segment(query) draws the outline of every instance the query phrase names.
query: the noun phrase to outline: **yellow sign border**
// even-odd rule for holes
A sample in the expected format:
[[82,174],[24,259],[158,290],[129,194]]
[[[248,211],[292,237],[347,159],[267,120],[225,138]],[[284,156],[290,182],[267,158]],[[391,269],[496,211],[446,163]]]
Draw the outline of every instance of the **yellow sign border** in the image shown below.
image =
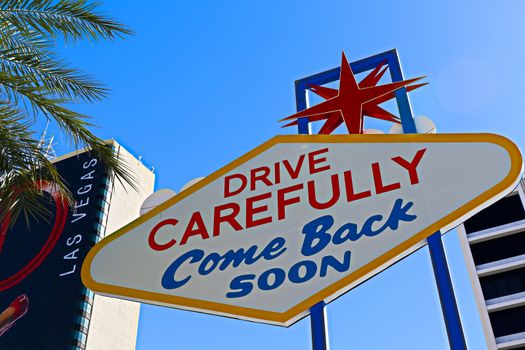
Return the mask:
[[[185,309],[259,321],[287,326],[295,323],[290,321],[302,314],[306,315],[309,308],[321,301],[327,299],[401,254],[434,233],[511,188],[520,179],[522,171],[522,156],[517,146],[510,140],[500,135],[485,133],[475,134],[412,134],[390,135],[284,135],[276,136],[230,163],[184,191],[165,202],[102,240],[90,250],[82,265],[81,278],[86,287],[98,293],[141,301],[178,307]],[[273,312],[157,293],[110,285],[96,282],[91,275],[91,266],[95,255],[109,243],[168,208],[254,157],[277,144],[284,143],[455,143],[487,142],[499,145],[508,152],[511,162],[511,167],[508,174],[501,182],[467,203],[371,262],[299,303],[283,313]]]

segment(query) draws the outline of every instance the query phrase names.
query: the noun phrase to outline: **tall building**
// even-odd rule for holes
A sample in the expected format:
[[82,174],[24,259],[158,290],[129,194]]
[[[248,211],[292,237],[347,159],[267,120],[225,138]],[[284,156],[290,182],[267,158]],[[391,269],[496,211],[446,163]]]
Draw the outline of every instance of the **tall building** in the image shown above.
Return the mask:
[[525,183],[523,179],[519,186],[509,195],[473,216],[458,228],[458,232],[469,275],[476,298],[477,305],[480,315],[488,349],[504,349],[525,350],[525,191]]
[[52,214],[49,222],[31,219],[29,230],[24,220],[15,223],[8,231],[5,226],[0,227],[0,349],[18,349],[125,350],[135,349],[140,304],[96,295],[84,287],[80,278],[80,271],[83,260],[91,247],[102,238],[138,217],[140,207],[145,198],[154,191],[154,174],[116,142],[110,141],[111,146],[128,165],[137,180],[138,186],[137,192],[126,184],[109,177],[103,165],[91,153],[84,151],[72,153],[55,159],[53,163],[73,194],[75,202],[73,206],[64,205],[59,197],[46,182],[40,185],[48,197],[47,204]]

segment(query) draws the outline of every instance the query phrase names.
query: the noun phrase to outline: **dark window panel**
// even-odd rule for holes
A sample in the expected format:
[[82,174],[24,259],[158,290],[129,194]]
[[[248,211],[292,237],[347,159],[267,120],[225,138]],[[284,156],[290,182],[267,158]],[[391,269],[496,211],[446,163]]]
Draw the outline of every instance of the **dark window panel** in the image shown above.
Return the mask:
[[504,296],[522,292],[525,292],[525,267],[508,271],[501,273],[480,278],[481,287],[486,300]]
[[519,232],[510,235],[490,240],[477,243],[471,245],[471,250],[475,264],[478,265],[496,261],[520,255],[525,254],[525,232]]
[[498,226],[525,219],[525,211],[521,202],[519,195],[516,194],[502,199],[475,215],[464,223],[467,233],[479,231]]
[[491,322],[494,332],[495,336],[498,337],[509,335],[522,332],[525,332],[525,306],[521,306],[516,308],[508,309],[492,313],[489,314]]

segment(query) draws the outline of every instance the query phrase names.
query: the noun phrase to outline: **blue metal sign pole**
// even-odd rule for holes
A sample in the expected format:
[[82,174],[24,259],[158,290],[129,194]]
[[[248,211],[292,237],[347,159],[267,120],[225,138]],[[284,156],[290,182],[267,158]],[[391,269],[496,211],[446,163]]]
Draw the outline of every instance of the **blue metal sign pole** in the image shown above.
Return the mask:
[[[439,231],[430,236],[427,240],[446,327],[450,346],[452,350],[467,350],[461,322],[448,267],[441,235]],[[382,62],[387,60],[392,81],[395,82],[404,80],[397,51],[395,49],[378,54],[350,64],[353,72],[357,74],[374,68]],[[329,350],[327,328],[325,303],[321,302],[310,308],[310,313],[313,350]],[[339,80],[340,68],[336,68],[299,80],[295,82],[296,104],[297,111],[305,110],[308,106],[306,95],[308,84],[322,85]],[[396,91],[396,99],[404,133],[417,133],[408,96],[405,87]],[[300,118],[298,122],[298,134],[310,134],[309,122],[308,118]]]
[[320,302],[312,307],[310,310],[311,332],[312,338],[312,350],[328,350],[329,346],[327,324],[325,302]]

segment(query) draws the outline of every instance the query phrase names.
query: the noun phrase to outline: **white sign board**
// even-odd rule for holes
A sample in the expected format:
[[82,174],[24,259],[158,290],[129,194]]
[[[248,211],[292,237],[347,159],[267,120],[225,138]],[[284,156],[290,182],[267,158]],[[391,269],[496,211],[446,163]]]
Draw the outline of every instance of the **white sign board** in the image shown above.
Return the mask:
[[287,326],[307,315],[310,307],[322,300],[328,302],[420,247],[428,236],[439,230],[446,231],[503,196],[517,184],[522,170],[522,158],[516,146],[504,137],[490,134],[438,134],[434,135],[309,135],[277,136],[177,195],[97,244],[90,252],[83,265],[82,277],[86,286],[98,293],[167,306]]

